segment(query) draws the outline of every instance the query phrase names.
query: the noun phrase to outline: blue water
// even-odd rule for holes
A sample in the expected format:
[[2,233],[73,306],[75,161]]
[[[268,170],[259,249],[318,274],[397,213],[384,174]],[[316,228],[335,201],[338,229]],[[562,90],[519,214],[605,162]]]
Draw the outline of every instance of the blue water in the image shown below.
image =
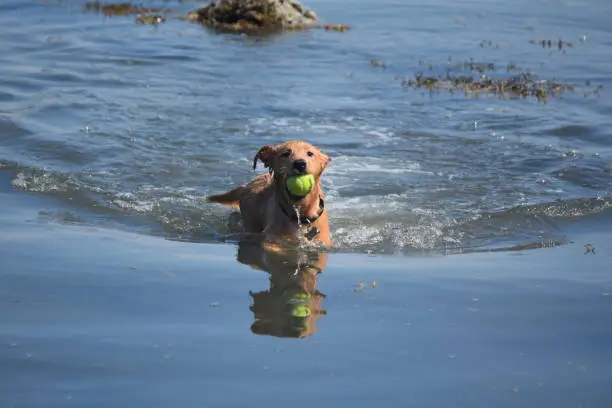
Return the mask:
[[[612,403],[611,332],[612,124],[612,3],[605,1],[437,1],[361,0],[304,2],[327,23],[351,25],[348,32],[307,31],[263,38],[218,34],[177,18],[203,3],[168,0],[144,4],[173,8],[165,23],[154,26],[135,24],[135,16],[108,17],[84,11],[80,0],[4,0],[0,8],[0,407],[336,406],[495,407],[609,407]],[[205,197],[252,179],[252,157],[261,146],[290,139],[307,139],[333,158],[323,179],[335,247],[330,254],[295,254],[281,260],[236,241],[229,209],[205,203]],[[504,76],[509,62],[544,79],[575,84],[575,90],[545,101],[404,89],[398,77],[445,74],[446,68],[468,60],[497,66],[490,76]],[[560,39],[574,44],[561,50],[539,46],[538,41]]]
[[[251,406],[336,407],[340,403],[356,407],[391,406],[443,407],[608,407],[612,398],[610,383],[612,283],[609,273],[612,249],[608,232],[591,222],[588,234],[578,233],[581,242],[544,250],[410,258],[332,253],[312,292],[319,301],[313,309],[325,310],[304,326],[301,339],[291,338],[303,326],[283,313],[289,305],[282,294],[305,275],[286,274],[300,264],[284,259],[283,266],[256,270],[235,260],[237,250],[231,245],[191,244],[75,226],[47,225],[25,220],[36,212],[22,208],[20,218],[0,217],[11,236],[0,235],[0,255],[3,261],[0,284],[0,406],[12,407]],[[597,254],[583,254],[582,242],[594,242]],[[252,261],[254,253],[240,246],[238,259]],[[0,196],[14,205],[23,204],[19,198]]]
[[[133,17],[110,17],[84,12],[80,1],[2,3],[0,110],[0,164],[11,175],[13,188],[54,197],[64,202],[65,212],[48,216],[53,221],[103,225],[176,239],[203,242],[222,242],[228,234],[228,210],[205,204],[204,197],[252,179],[251,158],[261,145],[297,138],[311,141],[334,158],[325,177],[334,240],[339,251],[481,250],[569,242],[565,220],[607,210],[610,206],[612,110],[610,84],[612,34],[608,22],[612,6],[606,1],[564,2],[439,2],[428,4],[395,1],[309,2],[325,22],[350,24],[354,29],[345,33],[313,31],[261,39],[213,33],[177,18],[202,3],[162,3],[176,10],[163,25],[136,25]],[[502,75],[510,62],[544,79],[576,84],[576,90],[542,104],[535,99],[513,100],[403,89],[396,76],[444,73],[449,58],[454,64],[471,59],[500,67],[493,75]],[[574,47],[543,49],[529,40],[560,39],[573,42]],[[388,67],[372,67],[370,59],[382,60]]]

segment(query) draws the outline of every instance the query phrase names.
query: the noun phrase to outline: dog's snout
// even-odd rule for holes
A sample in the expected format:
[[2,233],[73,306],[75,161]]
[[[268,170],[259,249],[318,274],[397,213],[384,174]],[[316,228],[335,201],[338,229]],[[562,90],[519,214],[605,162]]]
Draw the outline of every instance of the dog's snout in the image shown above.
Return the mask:
[[299,160],[295,160],[293,164],[293,167],[300,172],[305,172],[306,170],[307,163],[306,162],[304,159],[297,159]]

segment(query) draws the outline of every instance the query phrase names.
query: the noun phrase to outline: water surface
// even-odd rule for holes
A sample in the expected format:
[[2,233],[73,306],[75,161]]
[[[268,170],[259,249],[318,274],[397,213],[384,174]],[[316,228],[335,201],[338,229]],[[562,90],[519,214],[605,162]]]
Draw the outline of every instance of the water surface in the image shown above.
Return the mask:
[[[202,4],[194,1],[161,1],[146,4],[177,9],[163,25],[136,25],[133,16],[111,18],[84,12],[80,0],[5,0],[0,5],[0,407],[186,407],[219,406],[322,407],[353,406],[609,408],[612,404],[612,281],[610,277],[612,210],[612,99],[609,93],[612,64],[612,3],[605,1],[411,1],[387,0],[307,1],[326,22],[352,25],[346,33],[314,31],[264,38],[217,34],[175,18]],[[228,209],[205,203],[205,197],[252,179],[252,158],[261,145],[306,138],[334,158],[324,177],[335,249],[330,253],[295,253],[281,259],[235,240]],[[545,79],[576,84],[576,90],[543,103],[533,99],[513,100],[403,89],[395,76],[442,75],[448,65],[470,60],[499,68],[487,75],[503,76],[509,62]],[[574,44],[562,50],[543,48],[536,41],[561,38]],[[371,65],[372,58],[385,63],[385,68]]]
[[[326,22],[350,24],[354,29],[344,33],[313,31],[263,39],[216,34],[175,18],[199,3],[163,3],[178,10],[163,25],[136,25],[133,17],[108,17],[82,11],[81,2],[3,2],[0,98],[0,164],[11,176],[12,188],[58,198],[67,210],[54,221],[103,225],[182,240],[220,242],[229,234],[226,209],[204,203],[204,197],[253,178],[249,160],[263,144],[306,138],[334,157],[325,179],[334,238],[339,251],[477,250],[560,244],[570,241],[564,228],[566,220],[605,211],[610,207],[612,110],[609,85],[612,6],[604,1],[565,2],[549,1],[430,3],[356,0],[340,4],[315,0],[308,3]],[[544,104],[534,100],[507,100],[403,89],[395,77],[420,73],[442,74],[449,59],[455,63],[470,60],[496,64],[500,76],[509,62],[549,80],[575,83],[578,90]],[[560,38],[575,44],[560,51],[528,42]],[[598,95],[584,96],[586,82],[605,87]],[[370,59],[383,60],[387,68],[372,67]]]

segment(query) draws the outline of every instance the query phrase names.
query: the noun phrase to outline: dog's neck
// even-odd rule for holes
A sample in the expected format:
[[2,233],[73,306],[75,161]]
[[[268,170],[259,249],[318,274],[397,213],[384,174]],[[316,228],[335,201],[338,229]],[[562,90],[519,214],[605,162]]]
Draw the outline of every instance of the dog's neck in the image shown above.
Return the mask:
[[323,198],[324,196],[320,186],[319,180],[317,178],[314,188],[309,194],[302,198],[296,197],[292,197],[290,193],[286,190],[284,183],[278,183],[277,186],[280,200],[279,204],[285,213],[288,214],[293,220],[295,212],[298,211],[300,217],[305,217],[312,220],[316,220],[321,215],[324,204],[323,203]]

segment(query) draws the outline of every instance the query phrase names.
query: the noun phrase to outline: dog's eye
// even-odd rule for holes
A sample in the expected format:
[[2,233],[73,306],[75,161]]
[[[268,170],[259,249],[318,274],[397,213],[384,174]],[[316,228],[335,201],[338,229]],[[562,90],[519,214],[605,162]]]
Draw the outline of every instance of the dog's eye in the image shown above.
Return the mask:
[[308,150],[307,154],[310,158],[311,157],[314,155],[313,152],[309,151]]
[[291,152],[289,151],[287,151],[283,153],[282,152],[281,157],[285,158],[290,156]]

